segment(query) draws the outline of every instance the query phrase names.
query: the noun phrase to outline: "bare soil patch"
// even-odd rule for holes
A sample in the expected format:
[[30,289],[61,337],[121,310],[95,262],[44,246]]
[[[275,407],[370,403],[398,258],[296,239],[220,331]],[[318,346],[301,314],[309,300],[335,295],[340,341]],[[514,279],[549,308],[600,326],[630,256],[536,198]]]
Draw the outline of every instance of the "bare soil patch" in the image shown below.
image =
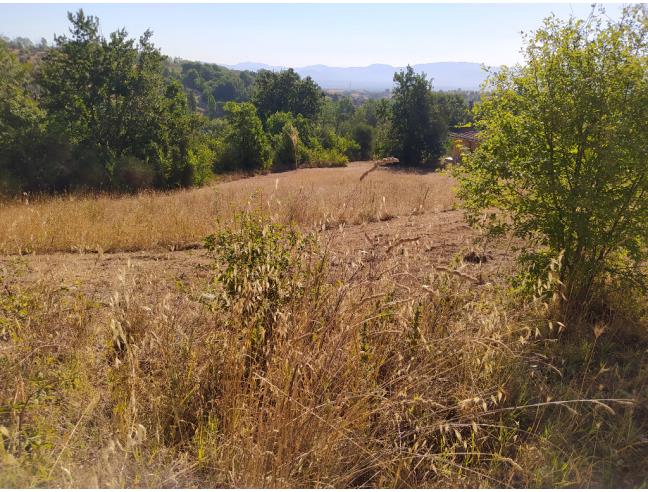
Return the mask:
[[[387,221],[378,221],[359,225],[341,226],[319,233],[328,250],[333,267],[348,267],[354,264],[370,263],[384,271],[397,265],[397,269],[386,274],[399,276],[401,285],[420,284],[437,268],[456,270],[477,279],[482,283],[496,281],[499,273],[510,270],[511,253],[501,246],[493,246],[485,252],[491,259],[482,264],[464,261],[464,257],[477,250],[474,241],[477,234],[464,223],[461,210],[393,218]],[[211,260],[207,251],[201,247],[186,250],[172,251],[161,250],[111,253],[52,253],[2,257],[7,282],[13,281],[28,284],[41,282],[67,289],[78,290],[99,301],[106,302],[120,283],[121,272],[128,268],[142,275],[155,277],[161,291],[190,285],[199,289],[209,281]]]

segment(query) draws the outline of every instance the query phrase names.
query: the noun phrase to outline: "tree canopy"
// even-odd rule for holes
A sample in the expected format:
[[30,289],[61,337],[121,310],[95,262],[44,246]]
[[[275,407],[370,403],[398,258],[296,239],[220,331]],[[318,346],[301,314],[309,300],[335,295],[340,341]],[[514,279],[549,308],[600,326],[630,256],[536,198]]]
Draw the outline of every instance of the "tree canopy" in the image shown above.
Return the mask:
[[210,117],[222,116],[224,103],[231,101],[242,102],[250,100],[252,89],[256,74],[249,71],[236,71],[214,64],[180,60],[172,64],[177,72],[176,76],[182,83],[192,97],[196,98],[197,107],[203,108]]
[[69,14],[71,37],[59,36],[55,38],[55,49],[49,50],[44,58],[38,80],[43,90],[42,101],[54,129],[66,136],[81,153],[100,164],[106,183],[111,183],[118,173],[119,166],[136,159],[151,169],[157,182],[164,185],[185,185],[191,183],[193,174],[188,159],[189,143],[192,127],[184,91],[177,83],[166,81],[163,75],[163,55],[151,44],[152,31],[145,32],[137,43],[122,29],[110,34],[108,40],[99,34],[99,21],[80,10],[75,14]]
[[220,160],[223,169],[244,169],[249,170],[266,169],[270,166],[271,150],[267,137],[264,132],[262,123],[258,116],[254,105],[248,102],[238,103],[230,101],[224,106],[227,125],[224,137],[224,147]]
[[341,166],[352,160],[397,153],[408,164],[434,162],[442,148],[445,121],[465,122],[467,94],[433,94],[425,77],[413,74],[410,70],[397,75],[393,101],[368,99],[366,94],[323,91],[310,77],[302,78],[293,69],[255,72],[232,70],[219,65],[167,58],[154,46],[150,30],[133,40],[123,28],[103,36],[98,19],[81,11],[68,14],[70,33],[36,44],[26,38],[0,39],[0,97],[0,193],[7,195],[22,191],[55,191],[81,189],[129,190],[203,184],[211,172],[237,169],[266,170],[274,166]]
[[26,161],[25,150],[34,140],[34,136],[38,131],[44,115],[30,93],[31,78],[27,69],[8,49],[4,42],[0,40],[0,65],[2,69],[0,73],[0,191],[21,186],[27,176],[26,170],[20,165]]
[[302,79],[292,68],[278,72],[263,70],[259,72],[254,83],[252,100],[264,120],[271,115],[277,112],[289,112],[295,115],[299,114],[310,119],[316,119],[321,112],[324,96],[322,89],[309,77]]
[[392,99],[390,116],[389,145],[389,151],[403,163],[409,165],[417,165],[434,163],[444,150],[447,125],[440,107],[432,91],[432,83],[427,79],[425,74],[416,74],[409,65],[405,70],[394,74],[395,85]]

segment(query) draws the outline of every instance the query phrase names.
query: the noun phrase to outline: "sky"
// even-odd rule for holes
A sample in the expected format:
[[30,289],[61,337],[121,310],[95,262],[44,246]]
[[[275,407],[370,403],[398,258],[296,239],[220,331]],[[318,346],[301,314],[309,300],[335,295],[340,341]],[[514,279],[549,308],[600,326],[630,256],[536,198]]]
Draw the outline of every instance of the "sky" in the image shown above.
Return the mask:
[[[461,61],[485,63],[489,65],[513,64],[520,61],[521,32],[538,28],[543,18],[552,13],[566,19],[571,14],[585,19],[591,10],[590,3],[558,4],[327,4],[267,4],[0,4],[0,34],[12,38],[18,36],[27,37],[36,42],[43,38],[51,43],[54,34],[68,34],[66,13],[82,7],[86,13],[99,17],[102,33],[106,35],[124,26],[132,37],[137,37],[148,28],[154,31],[153,41],[166,55],[192,60],[224,64],[258,62],[273,65],[299,67],[318,64],[347,67],[383,63],[397,66],[444,61]],[[610,4],[605,7],[609,17],[617,17],[622,5]]]

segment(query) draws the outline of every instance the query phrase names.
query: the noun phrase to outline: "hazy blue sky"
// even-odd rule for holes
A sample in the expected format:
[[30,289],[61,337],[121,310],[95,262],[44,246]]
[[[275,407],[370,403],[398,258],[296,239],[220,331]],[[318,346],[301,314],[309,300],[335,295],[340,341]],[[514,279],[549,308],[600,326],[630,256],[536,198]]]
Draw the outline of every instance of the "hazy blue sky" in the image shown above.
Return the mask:
[[[340,66],[363,66],[375,63],[400,65],[440,61],[469,61],[486,63],[491,65],[510,64],[520,60],[520,31],[537,28],[544,17],[553,12],[562,18],[572,14],[585,18],[590,10],[590,4],[418,4],[414,5],[356,4],[67,4],[0,4],[0,33],[9,37],[24,36],[36,41],[44,36],[50,43],[54,34],[67,33],[66,12],[81,7],[88,13],[100,17],[103,34],[124,26],[132,36],[138,36],[148,27],[154,31],[154,42],[168,55],[209,62],[231,64],[248,61],[290,66],[321,64]],[[616,17],[622,6],[610,4],[606,7],[608,15]]]

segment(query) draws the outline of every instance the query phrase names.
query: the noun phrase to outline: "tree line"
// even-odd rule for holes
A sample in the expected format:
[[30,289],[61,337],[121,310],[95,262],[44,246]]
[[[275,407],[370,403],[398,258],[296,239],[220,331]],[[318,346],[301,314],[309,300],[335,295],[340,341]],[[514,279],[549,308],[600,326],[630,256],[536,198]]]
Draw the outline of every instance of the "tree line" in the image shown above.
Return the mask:
[[130,190],[145,188],[168,188],[203,184],[212,173],[239,169],[253,171],[302,166],[340,166],[349,161],[393,154],[407,165],[431,164],[443,153],[448,125],[471,122],[470,100],[460,93],[433,93],[430,79],[409,69],[395,75],[392,97],[358,103],[347,97],[328,97],[310,77],[302,78],[293,70],[252,72],[230,70],[216,65],[167,59],[151,41],[151,30],[133,40],[123,28],[103,37],[98,19],[81,11],[67,14],[70,24],[69,35],[56,36],[51,47],[44,39],[37,46],[24,38],[0,41],[0,192],[8,194],[24,191],[58,191],[75,189]]

